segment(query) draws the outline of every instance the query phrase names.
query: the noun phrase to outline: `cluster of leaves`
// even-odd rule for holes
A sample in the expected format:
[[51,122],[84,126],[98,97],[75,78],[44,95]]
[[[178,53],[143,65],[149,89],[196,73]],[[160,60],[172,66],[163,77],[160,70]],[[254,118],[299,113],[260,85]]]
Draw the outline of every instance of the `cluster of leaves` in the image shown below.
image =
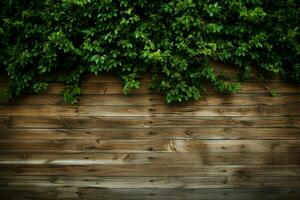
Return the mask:
[[[222,93],[233,93],[240,88],[241,78],[248,78],[251,74],[251,68],[256,67],[274,73],[279,74],[289,80],[300,82],[299,44],[300,26],[300,14],[299,3],[293,0],[159,0],[38,0],[25,1],[21,0],[1,0],[0,5],[0,64],[5,70],[10,79],[9,89],[5,92],[9,98],[21,95],[25,93],[36,93],[46,90],[49,82],[59,82],[66,85],[63,95],[66,101],[76,104],[76,96],[80,94],[80,82],[84,73],[90,73],[98,74],[109,71],[118,75],[124,82],[124,93],[126,94],[139,87],[139,77],[144,72],[152,73],[152,87],[161,91],[165,94],[167,102],[178,102],[200,98],[207,84],[212,84],[216,90]],[[216,74],[210,64],[212,60],[228,63],[237,67],[241,73],[238,77],[230,77]]]

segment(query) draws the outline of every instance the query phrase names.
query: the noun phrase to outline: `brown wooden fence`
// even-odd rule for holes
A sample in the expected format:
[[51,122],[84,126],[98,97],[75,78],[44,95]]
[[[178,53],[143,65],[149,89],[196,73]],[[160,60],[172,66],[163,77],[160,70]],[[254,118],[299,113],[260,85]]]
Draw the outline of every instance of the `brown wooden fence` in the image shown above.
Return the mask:
[[[220,95],[209,89],[203,100],[177,105],[166,105],[161,95],[147,88],[148,77],[143,78],[141,88],[133,95],[123,97],[120,81],[109,75],[97,77],[89,77],[83,84],[83,93],[77,105],[73,106],[64,103],[59,93],[63,87],[58,84],[51,84],[48,90],[40,95],[27,95],[9,105],[2,103],[0,107],[0,199],[113,199],[127,200],[136,199],[173,199],[243,200],[258,199],[300,199],[300,92],[299,85],[290,85],[275,79],[270,83],[262,84],[253,80],[245,83],[236,95]],[[266,89],[277,91],[277,97],[272,97]],[[6,84],[2,82],[0,87]]]

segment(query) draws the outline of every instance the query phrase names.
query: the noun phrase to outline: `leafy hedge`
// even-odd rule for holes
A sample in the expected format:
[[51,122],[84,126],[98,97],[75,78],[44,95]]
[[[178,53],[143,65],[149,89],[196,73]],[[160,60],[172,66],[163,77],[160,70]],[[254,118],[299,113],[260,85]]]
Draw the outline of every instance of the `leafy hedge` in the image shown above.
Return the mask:
[[[46,89],[49,82],[60,82],[66,85],[63,95],[66,101],[76,104],[76,96],[80,94],[80,81],[84,74],[90,72],[97,74],[110,71],[118,75],[124,82],[124,93],[126,94],[139,87],[139,75],[146,71],[152,74],[152,80],[151,87],[158,89],[165,94],[167,102],[178,102],[200,98],[207,84],[211,84],[221,93],[233,93],[239,89],[241,80],[251,76],[251,70],[254,66],[263,70],[281,75],[289,80],[300,82],[299,45],[299,34],[300,16],[299,2],[292,0],[139,0],[132,1],[126,0],[3,0],[0,3],[0,65],[4,68],[10,79],[10,83],[6,95],[10,98],[27,93],[37,93]],[[239,69],[240,73],[238,77],[230,77],[216,74],[210,64],[211,59],[234,65]]]

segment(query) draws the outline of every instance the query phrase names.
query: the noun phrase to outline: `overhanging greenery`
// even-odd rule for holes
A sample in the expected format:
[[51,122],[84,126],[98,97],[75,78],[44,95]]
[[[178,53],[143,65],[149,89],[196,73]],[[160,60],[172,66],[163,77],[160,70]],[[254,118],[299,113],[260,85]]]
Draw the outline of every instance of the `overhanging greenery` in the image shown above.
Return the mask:
[[[9,87],[6,91],[6,97],[11,98],[27,93],[37,93],[46,89],[49,82],[63,82],[66,86],[63,95],[66,101],[76,104],[76,96],[80,94],[80,80],[84,73],[90,72],[97,74],[107,71],[115,72],[124,82],[124,89],[125,94],[139,87],[139,75],[146,71],[152,72],[152,81],[151,87],[158,89],[165,94],[167,102],[179,102],[194,99],[199,99],[206,85],[210,83],[221,93],[233,93],[238,90],[242,79],[251,76],[251,70],[254,66],[269,72],[278,74],[289,80],[300,82],[299,45],[299,24],[300,14],[299,3],[292,0],[166,0],[137,0],[133,1],[123,0],[2,0],[0,4],[0,64],[4,68],[10,79]],[[234,65],[239,69],[240,73],[239,77],[231,77],[216,74],[210,65],[210,60],[216,60]]]

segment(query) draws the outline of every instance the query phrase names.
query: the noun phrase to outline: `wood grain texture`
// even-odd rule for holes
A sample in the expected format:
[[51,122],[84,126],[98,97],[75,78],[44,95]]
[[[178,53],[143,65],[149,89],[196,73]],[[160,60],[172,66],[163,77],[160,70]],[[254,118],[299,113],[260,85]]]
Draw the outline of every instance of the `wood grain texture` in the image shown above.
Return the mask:
[[272,153],[268,152],[260,153],[244,153],[246,152],[233,153],[191,152],[185,153],[173,152],[159,153],[161,152],[138,153],[117,153],[73,152],[64,153],[60,151],[58,152],[10,152],[0,153],[0,164],[6,165],[7,164],[20,165],[24,164],[29,165],[39,165],[43,164],[52,165],[108,165],[131,165],[129,164],[138,165],[136,164],[145,165],[174,165],[178,164],[193,165],[300,165],[299,153],[295,153],[291,152],[287,153]]
[[243,152],[248,153],[254,153],[273,152],[277,153],[288,152],[300,152],[300,140],[225,140],[98,140],[100,139],[92,140],[88,140],[84,139],[80,140],[68,140],[64,139],[56,140],[18,140],[2,139],[0,142],[0,152],[13,152],[11,151],[20,152],[57,152],[61,151],[66,152],[114,152],[137,153],[160,152],[188,152],[227,153]]
[[161,177],[169,177],[167,176],[179,177],[183,176],[187,177],[204,176],[208,177],[229,176],[266,176],[270,177],[275,176],[293,177],[300,176],[300,166],[296,165],[218,165],[214,166],[208,165],[184,165],[180,164],[172,165],[129,165],[74,165],[70,166],[60,165],[49,165],[45,164],[39,165],[25,165],[8,164],[0,166],[0,176],[15,176],[19,175],[36,176],[79,176],[99,176],[122,177],[146,177],[150,176]]
[[7,128],[0,128],[0,139],[28,140],[35,139],[73,139],[71,140],[80,139],[122,140],[158,140],[165,139],[188,140],[193,139],[198,140],[202,139],[211,140],[300,140],[300,129],[296,128],[259,128],[243,127],[239,128],[233,127],[218,128],[212,127],[203,127],[199,128],[195,127],[188,127],[184,128],[180,127],[174,128],[153,128],[137,129],[133,128],[121,129],[117,128],[111,129],[104,128],[78,129],[71,128],[67,129],[51,129],[13,128],[15,129]]
[[[300,99],[299,95],[286,93],[281,94],[277,94],[276,98],[272,97],[268,94],[248,94],[236,94],[232,95],[210,94],[204,95],[203,98],[197,101],[187,102],[182,103],[179,105],[173,105],[178,108],[193,106],[256,106],[260,105],[279,106],[286,106],[297,105],[300,103]],[[80,106],[84,105],[95,106],[137,106],[146,105],[150,106],[157,105],[166,105],[164,98],[161,94],[139,94],[131,95],[113,94],[99,95],[82,95],[78,97],[78,105]],[[41,94],[37,95],[26,95],[21,98],[14,100],[10,105],[49,105],[70,106],[63,101],[63,97],[57,94]],[[2,103],[3,106],[7,104]]]
[[137,117],[97,117],[93,116],[79,117],[63,117],[59,116],[55,117],[21,116],[6,116],[0,117],[0,128],[38,128],[43,129],[48,128],[50,129],[65,128],[90,129],[91,128],[166,128],[199,127],[214,127],[218,128],[225,127],[229,128],[232,127],[245,127],[274,128],[300,128],[300,117],[246,117],[240,116],[231,117],[227,116],[221,117],[153,117],[149,116]]
[[[276,76],[268,83],[260,83],[254,80],[247,81],[236,95],[220,95],[209,86],[207,92],[201,100],[179,104],[166,105],[163,96],[156,91],[148,88],[151,79],[149,75],[142,76],[140,89],[127,96],[122,95],[122,83],[113,74],[101,76],[87,75],[82,84],[82,94],[77,105],[67,105],[59,94],[63,89],[62,84],[50,84],[48,90],[38,95],[25,95],[21,98],[8,103],[0,102],[0,199],[11,200],[61,199],[68,200],[86,199],[91,200],[101,199],[116,200],[158,200],[162,199],[187,200],[205,199],[210,200],[300,200],[300,85],[284,83]],[[235,74],[236,70],[229,66],[215,64],[214,68],[218,73],[222,71],[229,74]],[[6,87],[7,78],[0,79],[0,88]],[[273,89],[278,95],[272,98],[269,93]]]
[[1,187],[6,186],[17,186],[22,187],[27,186],[36,187],[84,187],[107,188],[134,188],[138,189],[147,188],[153,188],[151,189],[162,188],[168,189],[175,188],[195,189],[206,188],[265,188],[269,187],[280,188],[287,188],[300,187],[300,181],[299,177],[279,177],[257,176],[234,176],[226,177],[228,176],[214,177],[183,177],[185,176],[177,177],[154,177],[150,176],[146,177],[105,177],[86,176],[82,177],[78,176],[9,176],[1,176],[0,185]]
[[3,116],[84,116],[117,117],[146,117],[177,117],[184,116],[188,117],[213,116],[219,117],[220,116],[291,116],[300,116],[298,112],[300,109],[300,105],[278,106],[267,106],[263,105],[257,106],[193,106],[184,107],[164,106],[145,106],[141,105],[131,106],[64,106],[50,106],[40,105],[36,106],[28,105],[16,105],[14,106],[0,106],[1,114]]
[[248,200],[258,199],[267,200],[280,200],[288,198],[291,200],[298,200],[300,196],[300,191],[296,188],[285,189],[275,188],[271,188],[263,189],[259,188],[255,189],[181,189],[179,188],[173,189],[109,189],[93,188],[71,187],[46,187],[48,188],[42,187],[4,187],[0,189],[0,197],[7,199],[17,199],[24,200],[43,199],[47,200],[60,199],[69,200],[86,199],[97,200],[102,199],[125,200],[139,200],[143,199],[148,200],[155,200],[159,199],[168,200],[170,199],[175,200],[195,200],[204,199],[227,200],[233,200],[237,199]]

